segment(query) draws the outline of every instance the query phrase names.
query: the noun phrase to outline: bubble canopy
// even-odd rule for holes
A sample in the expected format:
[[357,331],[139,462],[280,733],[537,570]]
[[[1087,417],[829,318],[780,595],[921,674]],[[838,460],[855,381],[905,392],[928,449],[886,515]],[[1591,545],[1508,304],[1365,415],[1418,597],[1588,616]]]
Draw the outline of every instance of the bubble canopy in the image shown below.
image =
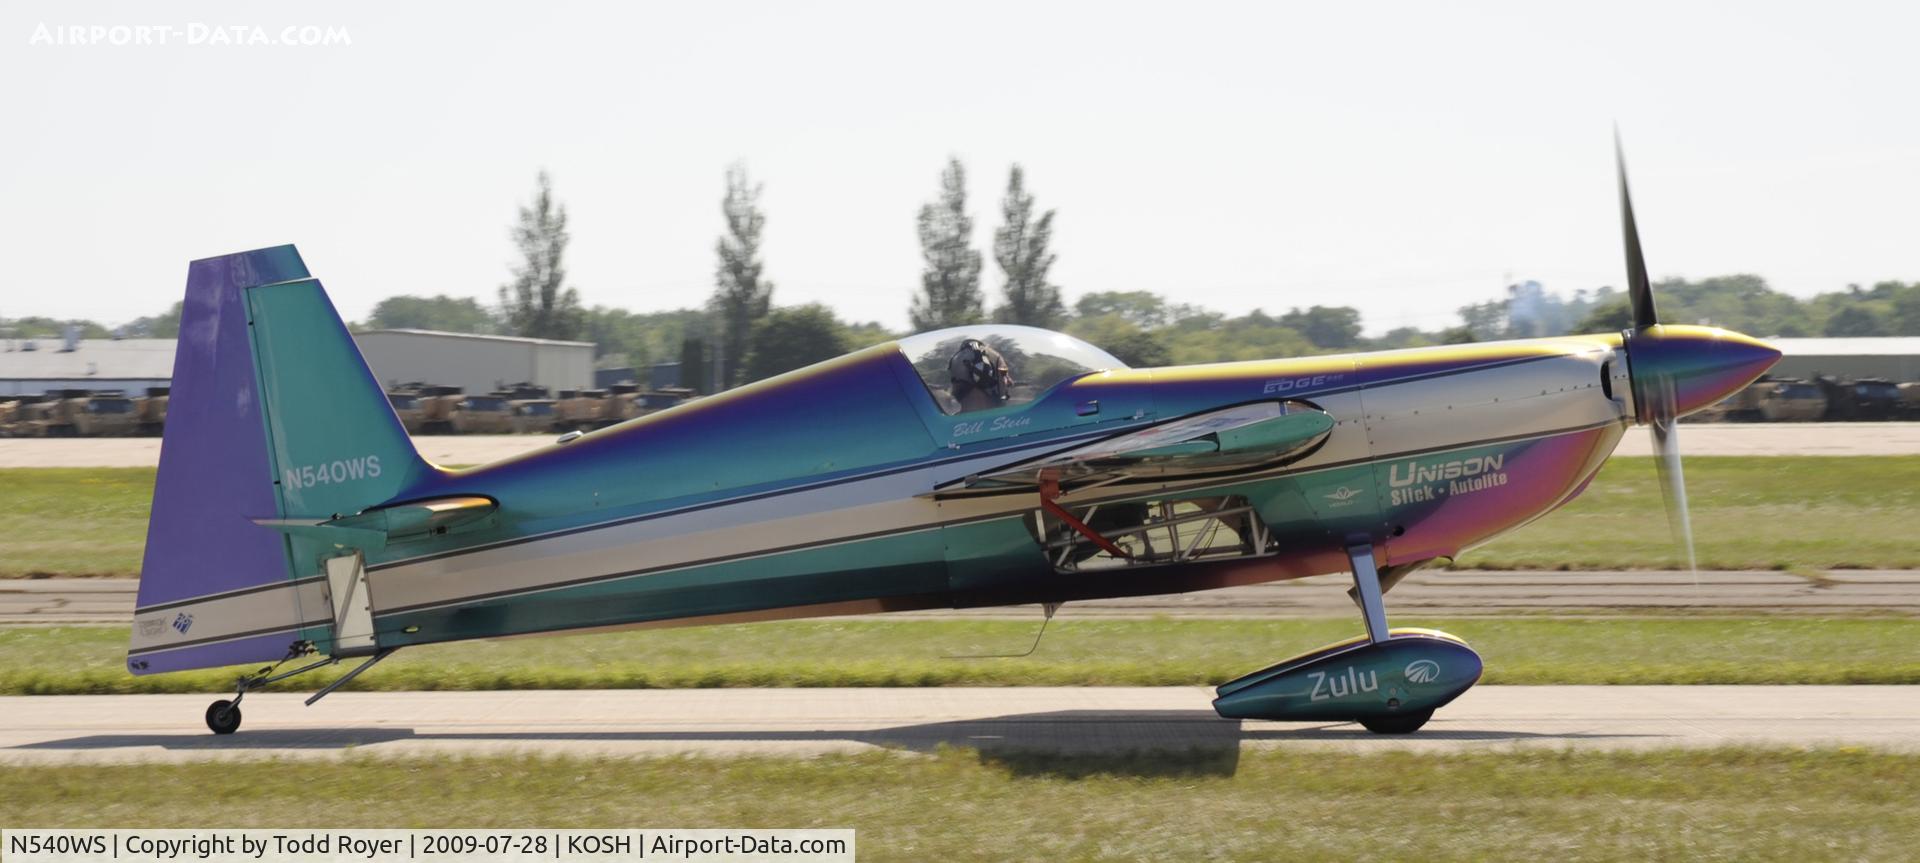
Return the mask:
[[942,329],[899,339],[898,346],[945,412],[952,415],[961,411],[951,394],[950,360],[967,339],[979,339],[1004,356],[1014,383],[1003,406],[1030,402],[1059,383],[1095,371],[1128,368],[1125,364],[1104,351],[1080,339],[1058,332],[1020,325],[992,324]]

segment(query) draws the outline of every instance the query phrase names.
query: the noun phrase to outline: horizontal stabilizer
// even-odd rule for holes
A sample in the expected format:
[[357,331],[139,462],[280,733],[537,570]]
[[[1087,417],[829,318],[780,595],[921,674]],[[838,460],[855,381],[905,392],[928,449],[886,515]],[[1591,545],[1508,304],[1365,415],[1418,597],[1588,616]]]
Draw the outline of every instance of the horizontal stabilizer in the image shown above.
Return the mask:
[[285,533],[349,547],[378,548],[390,543],[442,534],[455,527],[486,517],[496,511],[498,505],[490,498],[474,496],[458,496],[417,501],[369,510],[355,515],[336,518],[257,518],[252,520],[255,524]]

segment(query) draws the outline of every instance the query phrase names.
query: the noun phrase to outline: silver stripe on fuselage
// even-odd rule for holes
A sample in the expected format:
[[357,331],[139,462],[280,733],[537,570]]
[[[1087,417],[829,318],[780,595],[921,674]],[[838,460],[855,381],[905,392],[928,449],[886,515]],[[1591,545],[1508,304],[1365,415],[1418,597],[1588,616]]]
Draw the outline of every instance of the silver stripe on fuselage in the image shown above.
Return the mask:
[[953,517],[946,502],[917,497],[948,471],[961,475],[979,471],[983,465],[1006,463],[1058,448],[1056,440],[1018,451],[1003,451],[939,468],[924,468],[637,521],[630,521],[542,540],[503,545],[453,557],[430,558],[383,568],[369,577],[376,614],[461,602],[467,597],[526,592],[576,580],[620,573],[655,574],[721,558],[745,557],[785,548],[820,545],[853,535],[872,537],[933,528]]
[[1003,447],[969,456],[947,456],[922,463],[861,471],[829,479],[809,481],[786,487],[761,491],[626,517],[602,523],[562,528],[409,558],[400,558],[369,565],[369,572],[422,562],[429,559],[469,555],[498,547],[599,530],[631,522],[644,521],[709,510],[757,499],[786,496],[878,477],[935,470],[957,463],[976,464],[983,460],[1001,457],[1008,459],[1001,464],[1008,464],[1069,449],[1085,441],[1121,433],[1146,423],[1122,423],[1114,427],[1052,438],[1037,444]]
[[331,622],[324,578],[285,582],[265,589],[252,589],[136,611],[129,654],[176,649],[304,626],[325,626]]

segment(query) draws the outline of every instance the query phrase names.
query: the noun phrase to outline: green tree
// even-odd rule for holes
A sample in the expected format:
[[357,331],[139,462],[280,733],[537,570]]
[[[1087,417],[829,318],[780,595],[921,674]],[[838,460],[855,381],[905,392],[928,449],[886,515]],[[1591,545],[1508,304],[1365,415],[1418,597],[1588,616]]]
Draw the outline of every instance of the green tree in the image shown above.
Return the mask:
[[1131,339],[1146,330],[1119,314],[1110,312],[1105,314],[1076,316],[1064,326],[1067,333],[1112,353],[1112,345]]
[[0,319],[0,332],[11,338],[59,339],[63,338],[69,326],[77,328],[79,337],[85,339],[102,339],[111,337],[111,332],[104,326],[94,321],[83,319],[63,320],[38,316],[31,316],[9,320]]
[[1067,332],[1105,350],[1130,367],[1152,367],[1172,364],[1172,353],[1165,340],[1155,332],[1144,330],[1120,314],[1110,312],[1102,315],[1076,317],[1067,324]]
[[148,338],[169,339],[178,337],[180,320],[184,303],[176,301],[169,310],[158,315],[138,318],[118,328],[118,332],[123,338]]
[[847,351],[843,326],[832,311],[824,305],[809,304],[801,306],[774,310],[758,323],[746,367],[748,381],[763,379],[841,355]]
[[1171,321],[1168,305],[1160,295],[1146,291],[1107,291],[1086,293],[1075,303],[1075,312],[1082,317],[1095,317],[1111,314],[1116,315],[1143,329],[1150,329],[1168,325]]
[[1299,332],[1260,310],[1238,318],[1224,318],[1215,314],[1195,314],[1184,317],[1174,325],[1154,332],[1168,347],[1174,363],[1181,364],[1268,359],[1310,355],[1323,352]]
[[1920,282],[1901,287],[1890,301],[1892,312],[1891,326],[1895,334],[1905,336],[1920,336]]
[[914,330],[921,331],[978,323],[984,320],[983,299],[979,284],[981,256],[970,244],[972,220],[966,213],[965,171],[958,158],[951,158],[941,176],[942,191],[938,201],[923,205],[918,216],[918,231],[924,262],[920,291],[913,298],[910,308],[910,319]]
[[848,351],[856,350],[896,339],[898,335],[888,330],[876,321],[842,324],[842,341]]
[[635,314],[625,309],[596,306],[584,312],[584,337],[595,344],[596,367],[603,368],[638,367],[649,364],[654,354],[648,341],[648,333],[644,321],[645,316]]
[[[499,323],[492,313],[475,299],[468,297],[455,298],[445,295],[426,297],[402,295],[387,298],[377,303],[364,324],[369,329],[419,329],[466,333],[495,333],[499,331]],[[177,317],[174,324],[177,332]]]
[[1627,299],[1623,297],[1618,299],[1595,305],[1576,326],[1576,331],[1583,334],[1600,333],[1616,333],[1633,326],[1631,306]]
[[1316,305],[1305,311],[1295,308],[1281,317],[1280,324],[1291,328],[1305,336],[1316,347],[1329,350],[1343,350],[1352,348],[1357,344],[1361,328],[1359,311],[1350,307],[1331,307]]
[[1171,351],[1155,333],[1136,330],[1102,346],[1109,353],[1129,366],[1136,368],[1150,368],[1171,365],[1173,361]]
[[1369,348],[1377,350],[1385,350],[1428,346],[1437,343],[1438,334],[1424,332],[1415,327],[1407,326],[1395,328],[1376,338],[1369,340]]
[[1047,281],[1048,271],[1057,257],[1049,248],[1055,210],[1048,210],[1036,220],[1033,216],[1033,196],[1025,190],[1023,169],[1017,163],[1011,167],[1007,191],[1002,202],[1003,224],[994,232],[994,257],[1005,277],[1004,304],[995,309],[994,318],[1001,322],[1053,329],[1065,321],[1066,312],[1059,287]]
[[1749,274],[1734,274],[1695,281],[1667,279],[1654,284],[1654,291],[1661,320],[1668,323],[1709,324],[1758,335],[1804,335],[1819,329],[1831,307],[1821,301],[1826,295],[1811,304],[1771,289],[1761,277]]
[[720,358],[728,386],[747,380],[746,361],[751,351],[756,324],[768,315],[773,284],[762,277],[763,263],[760,258],[760,245],[765,219],[757,203],[763,187],[751,183],[744,165],[736,163],[728,169],[722,208],[727,230],[717,241],[716,291],[710,303],[722,321]]
[[1470,304],[1458,309],[1464,329],[1472,335],[1472,341],[1488,341],[1504,338],[1508,335],[1506,315],[1506,304],[1504,300],[1491,300],[1483,302]]
[[1842,308],[1828,319],[1824,328],[1824,335],[1838,337],[1861,337],[1884,336],[1889,334],[1884,321],[1868,309],[1858,305],[1853,305]]
[[566,285],[564,253],[569,240],[565,207],[554,200],[549,174],[543,170],[538,174],[536,193],[530,204],[520,207],[518,224],[510,231],[523,262],[513,268],[513,281],[501,287],[499,293],[505,327],[512,335],[564,340],[578,338],[584,324],[584,315],[576,289]]
[[661,312],[637,313],[618,308],[594,307],[586,313],[586,337],[595,342],[597,361],[603,368],[671,361],[678,357],[683,340],[690,336],[703,337],[711,328],[711,316],[705,309],[681,309]]

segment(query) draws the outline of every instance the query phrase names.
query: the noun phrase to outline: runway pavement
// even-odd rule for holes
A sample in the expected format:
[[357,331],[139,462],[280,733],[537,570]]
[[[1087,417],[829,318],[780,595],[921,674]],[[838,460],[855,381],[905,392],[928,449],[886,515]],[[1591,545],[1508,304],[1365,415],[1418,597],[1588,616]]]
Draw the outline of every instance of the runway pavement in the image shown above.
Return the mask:
[[258,693],[245,699],[243,728],[234,736],[216,737],[201,724],[209,695],[33,696],[0,698],[0,764],[529,753],[601,757],[701,754],[808,756],[879,749],[926,753],[943,744],[997,752],[1106,753],[1158,750],[1202,753],[1265,747],[1444,752],[1518,748],[1633,749],[1738,745],[1867,747],[1895,751],[1920,750],[1920,686],[1488,686],[1474,688],[1411,737],[1378,737],[1350,723],[1282,723],[1218,719],[1210,707],[1211,690],[1196,687],[1124,688],[747,689],[394,693],[342,693],[305,708],[299,694]]
[[[1920,422],[1816,423],[1742,424],[1738,423],[1686,424],[1681,430],[1688,456],[1738,455],[1920,455]],[[95,439],[0,439],[0,468],[27,467],[150,467],[157,464],[160,438],[99,438]],[[548,435],[475,435],[467,436],[424,436],[413,439],[423,456],[439,464],[466,465],[487,463],[549,444],[554,438]],[[1653,453],[1647,429],[1640,427],[1630,429],[1615,453],[1636,457]]]
[[[1389,594],[1390,608],[1396,616],[1464,617],[1521,613],[1571,615],[1630,613],[1639,615],[1692,614],[1896,615],[1920,617],[1920,571],[1835,571],[1813,578],[1782,572],[1709,572],[1700,574],[1698,585],[1688,573],[1650,571],[1566,572],[1425,571],[1410,576]],[[1345,593],[1351,579],[1343,574],[1185,594],[1077,602],[1061,611],[1067,618],[1168,616],[1192,618],[1307,617],[1349,616],[1356,613]],[[0,624],[126,623],[130,618],[138,582],[128,579],[49,579],[45,580],[0,580]],[[1031,618],[1037,614],[1033,606],[893,614],[887,618]]]

